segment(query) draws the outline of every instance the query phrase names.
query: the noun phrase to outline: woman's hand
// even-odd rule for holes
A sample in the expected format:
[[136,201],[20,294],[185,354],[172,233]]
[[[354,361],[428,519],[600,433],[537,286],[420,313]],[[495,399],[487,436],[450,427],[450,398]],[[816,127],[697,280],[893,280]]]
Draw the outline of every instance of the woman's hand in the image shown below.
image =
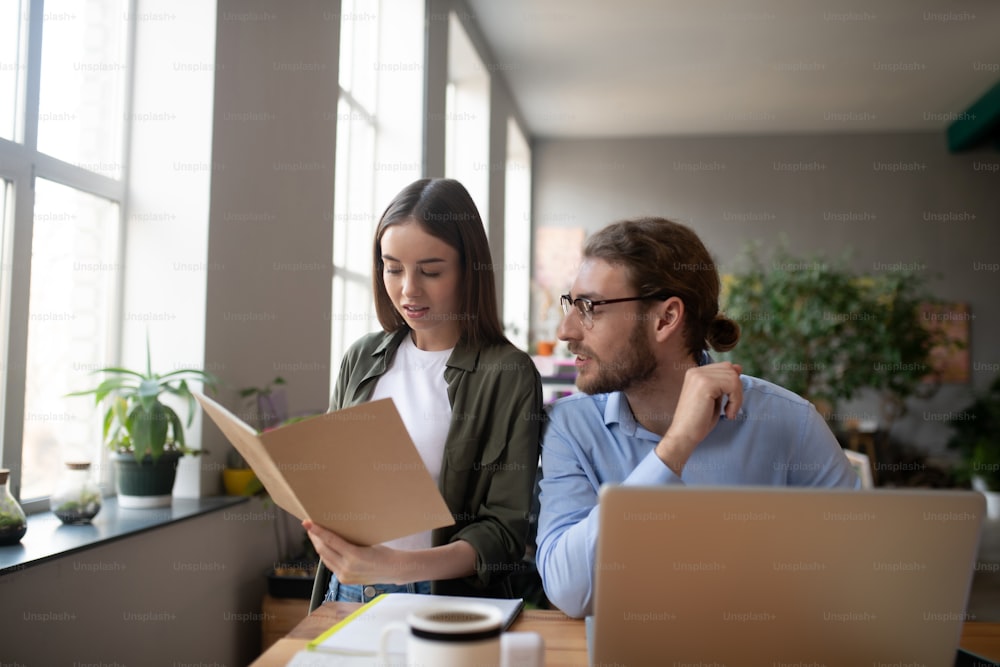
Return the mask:
[[379,545],[369,547],[356,545],[345,540],[337,534],[306,519],[302,524],[322,561],[336,576],[339,581],[345,584],[364,584],[375,583],[402,584],[417,580],[416,577],[407,577],[405,552]]
[[469,576],[475,573],[476,552],[468,542],[460,539],[438,547],[408,551],[377,545],[369,547],[356,545],[345,540],[335,533],[306,519],[302,524],[322,561],[337,577],[343,584],[369,584],[374,583],[405,584],[417,581],[431,581]]

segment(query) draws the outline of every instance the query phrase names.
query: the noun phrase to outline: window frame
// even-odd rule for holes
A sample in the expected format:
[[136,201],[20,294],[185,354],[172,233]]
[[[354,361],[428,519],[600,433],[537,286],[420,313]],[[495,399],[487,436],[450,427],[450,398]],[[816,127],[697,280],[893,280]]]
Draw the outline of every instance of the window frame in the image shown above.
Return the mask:
[[[503,322],[508,339],[518,347],[528,350],[531,343],[530,328],[531,264],[529,258],[533,257],[533,239],[531,221],[532,146],[516,118],[511,112],[506,118],[506,134],[504,164],[504,213],[503,236],[504,247],[503,280]],[[518,302],[515,298],[518,288],[522,288],[522,301]],[[526,191],[515,192],[515,187],[526,185]],[[515,178],[519,173],[526,174],[526,179]],[[523,201],[519,195],[527,195]]]
[[[491,142],[493,99],[493,75],[485,65],[483,57],[459,14],[452,10],[448,13],[448,64],[445,113],[445,176],[459,180],[465,186],[480,212],[487,235],[490,236],[490,195],[491,161],[499,157],[490,155]],[[467,130],[470,123],[475,127],[472,133]],[[480,136],[480,130],[485,130],[485,136]]]
[[[41,178],[118,204],[117,255],[120,267],[124,265],[130,139],[130,122],[124,122],[121,141],[121,179],[114,179],[39,152],[37,148],[44,10],[44,0],[29,0],[24,70],[26,74],[23,98],[16,98],[23,107],[15,111],[22,134],[18,142],[0,138],[0,178],[12,182],[13,219],[4,221],[4,254],[9,256],[10,273],[0,285],[6,292],[8,310],[2,323],[5,329],[2,339],[6,364],[0,371],[4,388],[2,404],[0,408],[0,465],[10,470],[10,484],[13,495],[19,499],[22,482],[22,462],[29,313],[30,282],[35,194],[35,178]],[[136,23],[132,20],[127,22],[125,60],[128,74],[123,78],[124,118],[131,118],[134,86],[135,43]],[[108,316],[119,324],[111,329],[108,349],[120,350],[124,271],[120,271],[111,299],[112,311]],[[48,497],[25,499],[21,504],[28,513],[48,510]],[[128,16],[135,16],[137,0],[126,0]],[[118,363],[119,359],[107,359],[109,366]],[[110,478],[106,477],[100,482],[106,487]],[[100,464],[99,469],[107,471],[109,466]]]
[[[377,111],[378,98],[376,81],[372,110],[368,108],[353,95],[353,87],[345,88],[345,78],[338,73],[337,148],[333,207],[334,245],[332,249],[333,280],[331,298],[331,387],[335,386],[340,366],[339,361],[353,341],[349,333],[355,331],[350,313],[345,311],[344,305],[363,293],[371,303],[371,277],[368,272],[360,272],[348,266],[356,236],[363,231],[354,229],[362,221],[353,219],[363,210],[374,211],[375,177],[373,172],[368,187],[369,201],[355,202],[351,183],[354,155],[359,150],[365,151],[375,161],[378,136]],[[354,140],[358,123],[363,123],[365,132],[371,132],[371,145],[356,146]],[[341,15],[341,52],[348,41],[345,37],[347,16],[357,15],[353,3]],[[357,64],[353,55],[349,63],[353,71],[347,78],[353,84],[357,71]],[[377,26],[374,49],[377,54],[381,33],[381,26]],[[364,229],[366,238],[370,239],[375,222],[370,220],[369,228]],[[357,23],[352,21],[350,28],[352,32],[349,42],[352,46]],[[366,317],[373,319],[374,307],[370,305]],[[341,104],[347,107],[346,119],[341,112]],[[338,220],[340,214],[346,216],[344,220]],[[341,54],[341,72],[344,59]],[[345,147],[342,142],[342,138],[348,142]]]

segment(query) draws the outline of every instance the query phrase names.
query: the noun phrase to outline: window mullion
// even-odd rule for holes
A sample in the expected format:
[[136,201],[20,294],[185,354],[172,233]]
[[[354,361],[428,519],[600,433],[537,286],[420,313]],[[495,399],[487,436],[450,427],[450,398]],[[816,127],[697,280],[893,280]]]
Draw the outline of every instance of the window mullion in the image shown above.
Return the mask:
[[374,126],[375,112],[368,109],[360,102],[350,94],[351,93],[342,87],[340,87],[340,96],[351,108],[352,112],[357,112],[365,117],[367,121]]
[[34,176],[47,179],[103,198],[120,202],[124,200],[126,189],[125,181],[111,178],[77,165],[68,163],[43,153],[39,153],[23,145],[0,138],[0,170],[30,173],[34,169]]
[[33,232],[34,176],[30,167],[26,167],[14,177],[14,203],[13,212],[15,224],[11,235],[9,309],[5,356],[7,366],[3,375],[6,385],[4,395],[2,452],[3,466],[11,469],[10,484],[15,497],[19,497],[22,478],[22,451],[25,405],[25,388],[30,295],[30,280]]
[[36,176],[107,199],[122,203],[125,196],[125,181],[117,180],[79,166],[68,163],[43,153],[36,152],[32,160],[36,169]]
[[42,64],[41,59],[42,49],[44,0],[31,0],[29,8],[28,33],[25,94],[23,113],[23,145],[30,151],[34,151],[37,147],[39,116],[40,84]]
[[43,0],[30,0],[27,24],[27,48],[20,52],[26,59],[22,106],[14,111],[21,129],[15,128],[15,138],[20,137],[22,142],[3,142],[0,146],[0,167],[13,176],[13,217],[4,224],[13,225],[8,237],[10,242],[9,261],[9,293],[4,356],[7,368],[0,376],[5,384],[2,414],[3,433],[0,445],[3,466],[11,469],[10,486],[15,497],[19,497],[22,480],[22,448],[24,425],[26,368],[33,225],[34,187],[34,150],[37,145],[42,37]]

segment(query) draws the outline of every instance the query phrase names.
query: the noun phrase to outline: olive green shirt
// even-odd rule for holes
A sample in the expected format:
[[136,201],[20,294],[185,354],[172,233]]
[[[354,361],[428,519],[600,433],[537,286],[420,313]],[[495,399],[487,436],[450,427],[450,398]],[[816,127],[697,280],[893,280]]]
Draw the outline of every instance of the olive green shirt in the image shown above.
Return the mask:
[[[539,374],[529,356],[509,343],[476,347],[459,342],[448,359],[444,375],[452,411],[439,480],[440,491],[455,519],[454,525],[432,531],[433,547],[463,539],[476,550],[476,574],[465,578],[432,582],[432,592],[438,594],[509,597],[511,593],[507,575],[519,569],[525,550],[531,504],[538,464],[538,452],[544,415]],[[372,333],[360,339],[346,352],[329,407],[333,411],[368,401],[380,376],[390,369],[395,353],[409,328],[390,333]],[[312,609],[322,603],[331,576],[321,562],[313,595]]]

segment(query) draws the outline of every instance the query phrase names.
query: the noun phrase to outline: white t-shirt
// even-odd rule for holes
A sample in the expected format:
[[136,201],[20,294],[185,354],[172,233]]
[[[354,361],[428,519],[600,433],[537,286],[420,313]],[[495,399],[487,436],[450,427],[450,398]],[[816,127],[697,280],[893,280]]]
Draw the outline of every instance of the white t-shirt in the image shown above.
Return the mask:
[[[452,350],[426,351],[418,349],[410,336],[406,336],[400,344],[390,368],[378,380],[370,400],[391,397],[425,465],[435,482],[439,480],[447,435],[450,427],[452,411],[448,396],[444,371]],[[391,548],[411,550],[431,547],[431,531],[426,531],[384,543]]]

